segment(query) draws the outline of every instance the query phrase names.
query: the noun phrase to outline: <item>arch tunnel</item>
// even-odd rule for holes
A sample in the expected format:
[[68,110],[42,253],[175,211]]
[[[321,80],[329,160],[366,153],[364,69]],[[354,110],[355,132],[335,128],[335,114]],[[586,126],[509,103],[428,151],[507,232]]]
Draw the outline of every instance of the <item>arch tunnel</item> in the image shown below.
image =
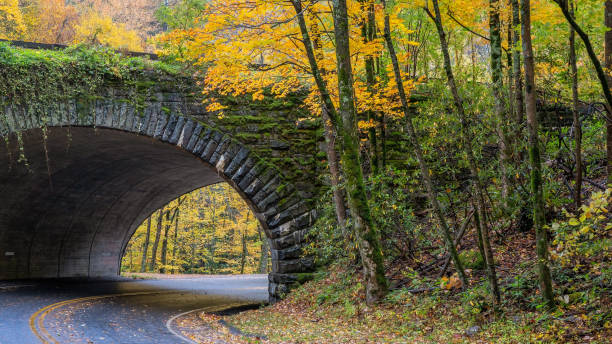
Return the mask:
[[118,275],[122,255],[129,240],[139,225],[157,209],[180,196],[198,188],[224,181],[229,182],[243,197],[258,217],[271,243],[272,270],[269,289],[272,300],[283,293],[296,278],[294,274],[311,270],[310,260],[301,256],[303,237],[313,220],[312,211],[297,198],[286,191],[279,191],[280,176],[273,170],[260,167],[245,148],[230,142],[227,136],[204,128],[193,121],[173,116],[163,120],[164,125],[147,134],[146,130],[135,132],[118,128],[83,126],[23,130],[6,135],[6,144],[0,147],[0,211],[0,279],[67,278],[100,278]]
[[[0,223],[5,230],[0,233],[0,250],[4,257],[0,272],[0,278],[34,278],[99,277],[117,275],[119,270],[119,259],[127,242],[138,225],[156,209],[185,193],[223,180],[214,170],[188,152],[152,139],[115,130],[78,128],[53,128],[49,130],[46,152],[41,130],[22,133],[23,153],[18,146],[12,147],[10,156],[5,150],[0,158],[0,166],[10,166],[0,172],[0,182],[2,186]],[[24,154],[18,164],[19,154]]]

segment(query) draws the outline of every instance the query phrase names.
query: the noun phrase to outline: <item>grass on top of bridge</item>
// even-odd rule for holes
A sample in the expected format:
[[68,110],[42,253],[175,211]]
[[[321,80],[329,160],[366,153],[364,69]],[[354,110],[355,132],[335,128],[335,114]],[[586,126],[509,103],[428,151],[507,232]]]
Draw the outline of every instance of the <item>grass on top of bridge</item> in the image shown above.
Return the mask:
[[124,56],[120,53],[108,48],[100,46],[76,45],[61,50],[27,49],[14,46],[7,42],[0,42],[0,94],[13,95],[19,95],[25,93],[34,86],[40,87],[39,92],[55,87],[61,87],[63,91],[83,93],[92,92],[105,81],[113,80],[126,80],[157,79],[165,77],[173,77],[185,75],[183,66],[178,64],[165,61],[155,61],[145,57]]

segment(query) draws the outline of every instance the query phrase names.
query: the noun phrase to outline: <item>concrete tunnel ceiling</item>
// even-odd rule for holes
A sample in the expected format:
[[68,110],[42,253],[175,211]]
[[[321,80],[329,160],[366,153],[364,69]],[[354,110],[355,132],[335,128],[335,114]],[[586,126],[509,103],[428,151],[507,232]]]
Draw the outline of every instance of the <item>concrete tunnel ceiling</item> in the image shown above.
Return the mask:
[[46,161],[42,130],[26,130],[20,135],[27,163],[17,161],[20,155],[17,136],[11,136],[9,150],[4,144],[0,148],[0,166],[9,167],[0,169],[0,256],[0,279],[74,277],[98,277],[116,275],[119,271],[120,259],[126,244],[137,227],[154,211],[179,196],[195,189],[222,181],[215,170],[187,151],[152,138],[112,129],[66,128],[55,127],[48,130],[47,149],[50,164]]

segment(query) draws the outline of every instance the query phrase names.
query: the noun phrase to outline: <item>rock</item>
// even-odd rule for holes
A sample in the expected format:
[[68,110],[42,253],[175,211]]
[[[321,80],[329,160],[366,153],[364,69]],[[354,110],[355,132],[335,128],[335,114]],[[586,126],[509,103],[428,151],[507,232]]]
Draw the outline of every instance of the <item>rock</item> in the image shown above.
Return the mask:
[[471,337],[477,334],[481,331],[481,327],[477,325],[471,327],[466,330],[466,335]]
[[276,150],[286,150],[290,148],[290,145],[287,143],[282,141],[276,140],[271,140],[270,145],[271,149]]

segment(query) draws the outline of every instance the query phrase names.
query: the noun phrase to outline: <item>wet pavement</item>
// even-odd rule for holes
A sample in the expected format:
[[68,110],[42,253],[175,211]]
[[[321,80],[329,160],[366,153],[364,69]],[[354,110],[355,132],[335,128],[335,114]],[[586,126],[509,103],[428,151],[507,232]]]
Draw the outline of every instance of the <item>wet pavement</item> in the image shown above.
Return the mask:
[[245,275],[241,276],[212,276],[150,280],[136,280],[120,278],[109,280],[87,281],[50,281],[0,282],[0,344],[57,343],[148,343],[184,343],[189,342],[174,322],[176,316],[196,309],[215,311],[233,307],[267,302],[267,275]]

